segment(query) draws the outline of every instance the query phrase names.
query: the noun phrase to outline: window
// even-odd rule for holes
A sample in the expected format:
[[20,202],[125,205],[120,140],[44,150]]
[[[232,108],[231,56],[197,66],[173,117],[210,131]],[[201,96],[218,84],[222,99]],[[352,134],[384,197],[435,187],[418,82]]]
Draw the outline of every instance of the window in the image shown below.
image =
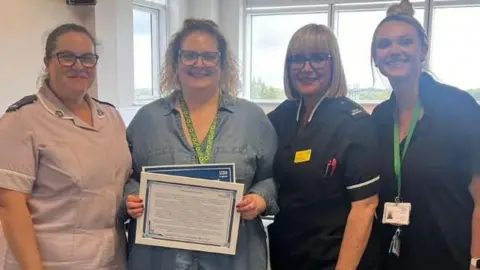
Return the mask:
[[[385,16],[386,6],[380,6],[379,8],[373,7],[370,9],[358,9],[358,6],[339,6],[336,15],[335,28],[340,48],[341,56],[346,76],[349,93],[349,97],[361,103],[378,103],[388,98],[391,92],[388,86],[388,82],[384,80],[376,70],[371,68],[371,44],[374,32],[379,23]],[[423,24],[424,12],[424,8],[418,8],[415,13],[417,19]]]
[[133,11],[134,65],[134,80],[135,90],[134,105],[141,105],[149,102],[159,97],[159,91],[160,77],[159,79],[160,65],[164,54],[166,38],[165,15],[165,7],[157,4],[151,4],[149,5],[134,5]]
[[273,15],[259,14],[250,16],[251,38],[251,47],[249,68],[251,72],[245,72],[250,74],[246,79],[250,81],[249,88],[246,92],[249,93],[249,98],[253,100],[264,101],[280,101],[285,99],[283,83],[283,76],[285,55],[290,38],[299,28],[309,23],[315,23],[328,24],[328,14],[324,12],[316,13],[286,14]]
[[[372,74],[370,47],[374,29],[385,16],[388,6],[399,1],[367,0],[358,1],[352,0],[328,0],[328,5],[312,6],[310,0],[247,0],[246,18],[247,22],[245,65],[245,97],[256,101],[277,103],[285,98],[283,91],[283,71],[285,55],[288,41],[295,31],[310,22],[326,24],[336,33],[339,43],[343,65],[346,73],[350,97],[360,103],[379,103],[390,96],[389,82],[374,69]],[[480,3],[476,0],[411,0],[415,9],[415,17],[426,28],[430,43],[430,53],[426,63],[439,80],[466,90],[480,101],[480,82],[477,78],[477,69],[474,65],[480,62],[480,36],[471,32],[480,26]]]
[[440,3],[434,7],[432,29],[431,56],[430,67],[435,76],[445,83],[458,87],[469,92],[476,100],[480,101],[480,84],[478,64],[480,61],[480,35],[474,34],[475,30],[480,26],[480,5],[459,7],[461,6],[441,5]]

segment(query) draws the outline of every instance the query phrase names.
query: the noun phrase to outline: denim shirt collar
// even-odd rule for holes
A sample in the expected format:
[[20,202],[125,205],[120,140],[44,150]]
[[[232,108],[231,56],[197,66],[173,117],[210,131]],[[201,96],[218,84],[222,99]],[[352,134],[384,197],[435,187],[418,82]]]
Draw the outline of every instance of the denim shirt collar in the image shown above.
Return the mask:
[[[234,109],[236,104],[236,97],[235,97],[224,91],[222,91],[220,97],[220,104],[219,111],[226,111],[232,113],[234,113]],[[175,90],[167,96],[164,100],[165,100],[164,105],[165,112],[165,116],[175,112],[179,112],[176,106],[180,92],[182,90]]]

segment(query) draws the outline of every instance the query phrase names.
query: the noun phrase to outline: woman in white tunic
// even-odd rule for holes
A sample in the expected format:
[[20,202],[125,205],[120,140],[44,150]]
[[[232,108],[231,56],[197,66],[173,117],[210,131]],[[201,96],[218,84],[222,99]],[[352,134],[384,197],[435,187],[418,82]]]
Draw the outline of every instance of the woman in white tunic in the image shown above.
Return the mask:
[[114,106],[93,99],[86,93],[95,80],[97,59],[94,38],[86,29],[79,25],[67,24],[58,27],[50,34],[47,40],[44,60],[47,74],[37,94],[26,97],[9,107],[0,120],[0,216],[3,228],[0,251],[0,269],[49,270],[123,270],[125,266],[125,233],[116,217],[124,186],[131,169],[131,159],[125,134],[125,126]]

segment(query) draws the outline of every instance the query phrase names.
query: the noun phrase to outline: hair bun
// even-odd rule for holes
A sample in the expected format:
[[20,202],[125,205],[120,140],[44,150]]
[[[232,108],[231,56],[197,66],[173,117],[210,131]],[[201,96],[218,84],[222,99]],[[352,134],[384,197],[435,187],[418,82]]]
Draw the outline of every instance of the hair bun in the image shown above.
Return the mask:
[[415,12],[415,11],[412,4],[409,0],[401,0],[401,2],[397,4],[394,4],[389,7],[387,11],[387,16],[396,15],[407,15],[413,17]]

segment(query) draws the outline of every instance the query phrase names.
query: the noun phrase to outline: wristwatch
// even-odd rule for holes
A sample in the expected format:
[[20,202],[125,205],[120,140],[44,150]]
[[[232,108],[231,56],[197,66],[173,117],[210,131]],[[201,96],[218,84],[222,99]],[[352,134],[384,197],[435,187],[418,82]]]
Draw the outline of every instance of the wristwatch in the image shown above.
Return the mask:
[[480,269],[480,258],[472,258],[471,261],[471,266],[476,267],[474,268]]

